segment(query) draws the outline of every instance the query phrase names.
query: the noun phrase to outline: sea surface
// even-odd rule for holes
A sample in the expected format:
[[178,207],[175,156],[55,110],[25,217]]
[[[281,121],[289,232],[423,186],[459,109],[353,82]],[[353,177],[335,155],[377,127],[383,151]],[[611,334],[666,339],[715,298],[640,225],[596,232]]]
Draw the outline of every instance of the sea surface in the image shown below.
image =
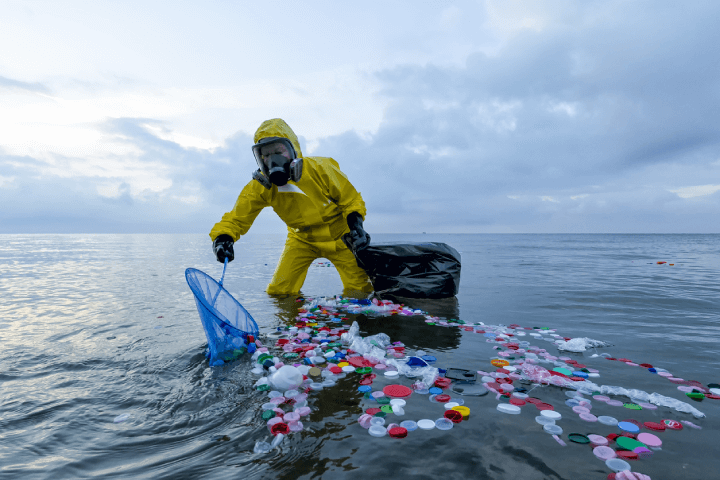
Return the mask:
[[[196,267],[219,280],[223,266],[214,260],[207,235],[0,235],[0,479],[41,479],[118,478],[128,479],[351,478],[605,479],[611,470],[593,455],[591,446],[569,442],[568,432],[608,435],[618,428],[582,421],[565,403],[565,390],[554,386],[537,387],[532,394],[555,406],[566,446],[561,446],[534,421],[539,412],[528,403],[517,416],[498,412],[496,395],[463,398],[472,415],[449,431],[414,431],[406,439],[374,438],[355,421],[370,404],[357,390],[357,377],[349,374],[334,386],[308,396],[312,413],[303,419],[304,431],[288,435],[279,447],[266,454],[253,454],[254,443],[272,439],[261,416],[267,393],[255,391],[249,356],[221,367],[210,368],[204,354],[206,342],[193,297],[184,277],[185,268]],[[567,355],[601,373],[595,383],[659,393],[691,404],[706,416],[701,418],[666,407],[637,411],[593,401],[593,414],[640,421],[687,420],[699,427],[657,433],[664,445],[649,458],[630,462],[632,469],[656,479],[716,479],[720,470],[720,400],[692,401],[670,381],[642,368],[604,359],[601,353],[663,368],[678,378],[720,384],[720,235],[373,235],[373,243],[439,241],[451,245],[462,254],[462,279],[457,300],[407,300],[406,305],[445,319],[554,329],[564,337],[589,337],[613,345],[580,353],[559,353],[553,343],[524,337],[555,355]],[[236,244],[236,260],[228,265],[224,286],[249,310],[265,336],[293,322],[300,304],[295,297],[275,298],[264,293],[284,243],[282,235],[250,235]],[[490,361],[497,353],[483,335],[451,327],[427,325],[424,317],[356,315],[363,334],[385,332],[412,352],[419,348],[438,358],[437,366],[494,371]],[[336,270],[317,261],[311,266],[302,296],[332,296],[343,292]],[[440,418],[444,408],[415,393],[407,401],[405,419]],[[390,382],[380,374],[372,387],[377,390]],[[394,381],[410,385],[409,378]]]

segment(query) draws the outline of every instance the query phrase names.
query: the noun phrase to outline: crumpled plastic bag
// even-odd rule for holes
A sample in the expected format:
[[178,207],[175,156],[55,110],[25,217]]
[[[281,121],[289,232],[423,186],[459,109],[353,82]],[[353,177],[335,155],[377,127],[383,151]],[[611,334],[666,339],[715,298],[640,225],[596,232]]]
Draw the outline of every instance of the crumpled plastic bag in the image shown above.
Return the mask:
[[561,350],[579,353],[585,351],[590,348],[603,347],[611,346],[612,345],[606,342],[585,337],[581,338],[574,338],[568,341],[562,341],[556,342],[557,348]]
[[439,374],[439,370],[425,363],[426,366],[422,367],[414,367],[407,364],[407,359],[393,359],[392,358],[384,360],[387,365],[395,367],[400,375],[404,375],[408,378],[422,378],[423,383],[430,386],[434,384],[435,380]]
[[573,381],[560,376],[552,375],[546,368],[534,364],[524,363],[519,367],[524,378],[535,383],[544,384],[549,384],[563,387],[576,388]]
[[587,380],[583,382],[576,382],[581,384],[575,388],[588,388],[593,391],[600,392],[605,395],[617,395],[626,396],[635,401],[650,403],[655,405],[669,407],[684,413],[690,413],[696,418],[704,418],[705,414],[685,402],[680,401],[674,398],[661,395],[657,393],[648,393],[642,390],[632,389],[629,390],[618,386],[609,386],[605,385],[601,386]]

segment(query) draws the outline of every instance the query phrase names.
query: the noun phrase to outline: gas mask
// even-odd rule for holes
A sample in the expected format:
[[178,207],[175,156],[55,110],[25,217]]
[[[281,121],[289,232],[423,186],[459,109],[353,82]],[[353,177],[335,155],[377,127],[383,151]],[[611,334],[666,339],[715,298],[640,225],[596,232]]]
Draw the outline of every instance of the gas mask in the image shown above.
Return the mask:
[[296,158],[295,150],[291,143],[288,139],[280,137],[271,137],[262,139],[252,147],[253,154],[260,169],[253,173],[253,178],[263,185],[266,188],[270,189],[272,185],[283,186],[290,180],[297,183],[300,179],[302,174],[302,158]]

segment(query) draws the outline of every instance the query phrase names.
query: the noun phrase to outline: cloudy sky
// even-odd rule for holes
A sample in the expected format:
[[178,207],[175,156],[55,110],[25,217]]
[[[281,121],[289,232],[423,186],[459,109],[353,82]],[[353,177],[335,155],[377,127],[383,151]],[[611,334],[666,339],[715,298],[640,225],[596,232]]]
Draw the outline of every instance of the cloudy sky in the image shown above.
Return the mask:
[[[720,2],[620,1],[306,1],[5,1],[0,25],[0,233],[206,232],[230,207],[256,167],[250,151],[254,131],[264,119],[283,117],[300,137],[305,155],[334,156],[362,194],[368,207],[367,230],[372,233],[449,232],[461,233],[538,232],[720,233]],[[257,219],[253,232],[284,232],[284,226],[269,208]]]

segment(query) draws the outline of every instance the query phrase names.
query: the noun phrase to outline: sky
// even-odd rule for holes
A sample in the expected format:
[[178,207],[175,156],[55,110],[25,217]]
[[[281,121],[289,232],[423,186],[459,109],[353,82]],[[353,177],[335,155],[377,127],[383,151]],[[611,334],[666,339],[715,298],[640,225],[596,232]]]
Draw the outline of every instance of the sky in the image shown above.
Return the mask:
[[[720,1],[626,1],[312,1],[20,1],[5,0],[0,27],[0,233],[206,233],[229,210],[257,167],[251,152],[253,133],[265,119],[283,118],[299,136],[304,154],[334,157],[367,202],[365,229],[374,233],[720,233]],[[256,220],[250,233],[283,233],[286,227],[268,207]]]

